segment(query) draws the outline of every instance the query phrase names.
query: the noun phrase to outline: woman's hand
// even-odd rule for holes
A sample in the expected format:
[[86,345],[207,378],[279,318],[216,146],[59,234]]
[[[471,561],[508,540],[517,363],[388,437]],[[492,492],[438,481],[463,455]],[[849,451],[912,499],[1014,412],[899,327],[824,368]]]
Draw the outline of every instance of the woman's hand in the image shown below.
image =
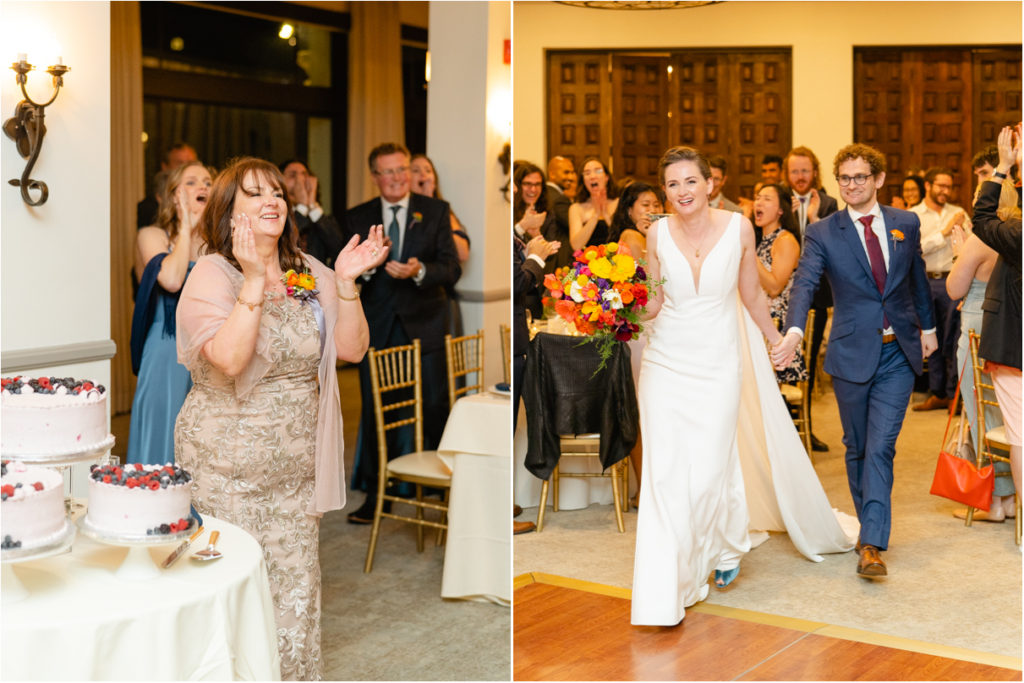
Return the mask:
[[383,230],[383,225],[376,225],[371,227],[366,239],[361,243],[358,235],[353,236],[338,255],[334,268],[337,280],[353,281],[366,271],[380,266],[387,258],[388,252],[390,247],[384,243]]
[[645,213],[634,224],[638,232],[639,232],[646,237],[647,233],[652,222],[651,215]]
[[248,215],[241,213],[235,215],[231,221],[232,233],[232,253],[241,267],[243,275],[246,280],[261,280],[266,278],[266,265],[260,257],[256,249],[254,235]]
[[1019,161],[1021,152],[1021,141],[1019,136],[1020,124],[1015,131],[1013,127],[1008,126],[1004,127],[1000,132],[997,139],[997,146],[999,157],[999,161],[996,171],[1001,173],[1008,174],[1009,170]]
[[543,225],[546,219],[547,212],[536,212],[533,206],[529,206],[519,223],[525,233],[532,238],[540,235],[540,229]]

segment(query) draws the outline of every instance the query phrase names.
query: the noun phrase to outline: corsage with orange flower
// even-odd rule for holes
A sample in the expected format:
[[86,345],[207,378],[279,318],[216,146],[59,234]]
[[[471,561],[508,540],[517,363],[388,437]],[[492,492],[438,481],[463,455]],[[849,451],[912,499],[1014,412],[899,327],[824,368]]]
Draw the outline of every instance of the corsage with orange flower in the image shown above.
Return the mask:
[[297,273],[294,269],[290,269],[282,276],[281,281],[285,284],[287,295],[304,302],[316,296],[320,293],[316,288],[316,281],[314,276],[306,269],[301,273]]
[[643,330],[640,320],[657,284],[648,280],[643,261],[634,258],[625,244],[613,242],[604,245],[590,246],[576,251],[573,263],[545,276],[544,285],[550,295],[543,298],[543,305],[552,307],[557,314],[567,321],[573,323],[576,329],[596,344],[601,360],[598,370],[604,367],[617,342],[627,342],[637,338]]

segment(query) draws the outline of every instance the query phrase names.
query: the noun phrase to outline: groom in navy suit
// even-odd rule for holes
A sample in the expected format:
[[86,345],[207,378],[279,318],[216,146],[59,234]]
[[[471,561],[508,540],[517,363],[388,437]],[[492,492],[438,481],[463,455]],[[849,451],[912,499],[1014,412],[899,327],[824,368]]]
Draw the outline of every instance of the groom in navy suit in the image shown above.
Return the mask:
[[852,144],[841,149],[835,157],[834,170],[846,208],[808,227],[790,297],[785,337],[771,353],[777,368],[787,366],[799,344],[813,296],[823,273],[828,278],[834,296],[834,314],[824,368],[832,377],[843,430],[849,486],[860,523],[858,574],[871,579],[888,574],[879,552],[887,550],[891,524],[891,496],[895,447],[913,388],[915,374],[922,373],[923,359],[937,348],[928,280],[920,246],[920,223],[915,213],[878,205],[877,191],[885,181],[885,156],[865,144]]

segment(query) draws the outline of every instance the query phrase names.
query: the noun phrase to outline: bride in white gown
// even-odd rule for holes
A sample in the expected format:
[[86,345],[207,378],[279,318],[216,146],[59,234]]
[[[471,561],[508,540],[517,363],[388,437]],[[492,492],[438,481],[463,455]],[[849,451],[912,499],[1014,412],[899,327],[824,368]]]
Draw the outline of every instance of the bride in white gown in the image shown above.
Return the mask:
[[[798,550],[811,560],[821,561],[820,553],[845,552],[853,547],[853,539],[841,528],[799,439],[780,394],[763,340],[781,341],[758,282],[753,228],[741,214],[711,209],[708,204],[710,170],[705,159],[691,148],[677,147],[667,151],[661,162],[661,179],[675,215],[661,220],[648,231],[648,276],[665,281],[648,307],[650,337],[643,353],[638,390],[643,448],[642,478],[632,596],[632,623],[638,625],[675,625],[684,618],[685,608],[708,597],[710,573],[722,588],[737,576],[741,557],[752,548],[752,531],[785,530]],[[766,533],[754,534],[755,544],[768,538]]]

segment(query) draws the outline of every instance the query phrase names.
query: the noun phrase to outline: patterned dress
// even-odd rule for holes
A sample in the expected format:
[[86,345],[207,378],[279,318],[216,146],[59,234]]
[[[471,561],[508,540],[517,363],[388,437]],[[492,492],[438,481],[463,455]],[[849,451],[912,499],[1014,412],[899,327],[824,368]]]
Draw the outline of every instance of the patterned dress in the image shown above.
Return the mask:
[[275,610],[282,680],[321,680],[322,664],[320,647],[321,579],[318,551],[319,518],[306,513],[315,491],[314,467],[318,403],[319,328],[310,307],[292,299],[267,297],[260,323],[270,335],[273,362],[270,370],[243,401],[236,398],[233,381],[201,357],[192,374],[193,386],[177,419],[175,439],[179,464],[193,474],[193,502],[197,510],[242,527],[262,544]]
[[[792,384],[801,381],[807,380],[809,376],[806,368],[801,344],[792,362],[784,369],[775,371],[779,382]],[[791,276],[782,292],[776,297],[767,296],[771,315],[778,326],[784,324],[788,307],[788,303],[793,281]],[[772,272],[772,255],[771,251],[775,241],[783,231],[781,227],[769,235],[765,235],[757,247],[756,253],[759,260],[768,272]]]

